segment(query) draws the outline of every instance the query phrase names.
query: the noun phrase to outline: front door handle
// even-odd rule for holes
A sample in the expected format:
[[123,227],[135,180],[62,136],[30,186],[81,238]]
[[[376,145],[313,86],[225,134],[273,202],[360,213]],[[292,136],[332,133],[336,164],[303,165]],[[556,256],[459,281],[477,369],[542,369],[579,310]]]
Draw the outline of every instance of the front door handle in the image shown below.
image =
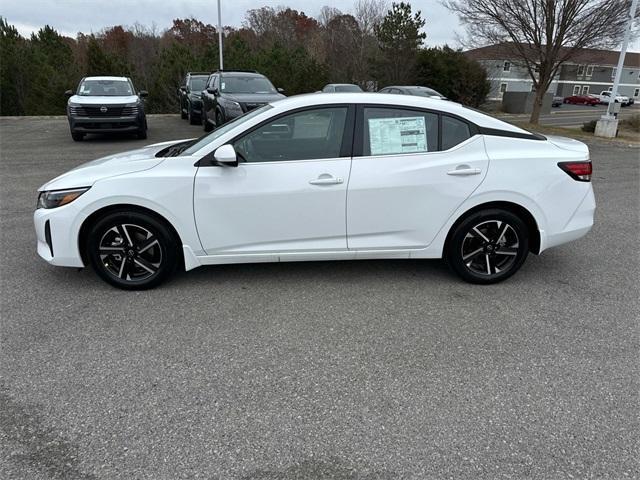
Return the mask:
[[481,173],[481,169],[477,168],[471,168],[467,166],[460,166],[455,169],[447,172],[448,175],[457,176],[461,176],[476,175]]
[[316,179],[309,181],[309,184],[314,185],[332,185],[341,184],[345,181],[339,177],[334,177],[328,174],[322,174]]

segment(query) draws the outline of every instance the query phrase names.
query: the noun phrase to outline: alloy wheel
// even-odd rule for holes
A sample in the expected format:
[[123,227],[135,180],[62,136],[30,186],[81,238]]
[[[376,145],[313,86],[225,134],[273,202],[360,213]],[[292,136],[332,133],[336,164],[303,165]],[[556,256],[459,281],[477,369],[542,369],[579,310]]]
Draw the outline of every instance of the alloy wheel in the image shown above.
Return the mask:
[[130,223],[122,223],[109,228],[101,237],[98,248],[100,261],[106,271],[121,280],[135,282],[147,280],[158,272],[163,262],[163,256],[158,237],[142,226]]
[[520,240],[515,228],[505,221],[501,220],[486,220],[472,227],[466,234],[462,242],[461,251],[461,257],[466,268],[475,274],[490,277],[510,270],[516,262],[520,248]]

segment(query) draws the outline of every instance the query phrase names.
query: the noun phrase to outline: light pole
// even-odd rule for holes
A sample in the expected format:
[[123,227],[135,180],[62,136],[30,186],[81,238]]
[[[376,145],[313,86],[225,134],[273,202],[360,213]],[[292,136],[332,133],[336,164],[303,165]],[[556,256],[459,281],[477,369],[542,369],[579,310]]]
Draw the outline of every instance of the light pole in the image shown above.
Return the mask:
[[638,0],[633,0],[631,6],[622,44],[613,85],[607,108],[607,113],[601,117],[596,124],[595,135],[598,136],[611,138],[615,137],[617,132],[618,120],[615,115],[622,105],[614,103],[617,96],[618,89],[624,66],[624,61],[631,33],[632,26],[635,16],[636,8],[637,10]]
[[[221,17],[221,0],[217,0],[218,18],[218,29],[219,51],[219,69],[223,71],[223,37]],[[638,0],[633,0],[636,1]]]

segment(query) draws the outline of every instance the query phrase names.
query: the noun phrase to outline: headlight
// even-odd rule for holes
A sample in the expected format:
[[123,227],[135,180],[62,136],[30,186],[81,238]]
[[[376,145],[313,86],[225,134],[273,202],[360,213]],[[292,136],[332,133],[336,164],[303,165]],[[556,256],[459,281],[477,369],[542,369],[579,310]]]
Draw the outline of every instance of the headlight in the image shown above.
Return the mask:
[[37,208],[41,208],[50,209],[65,205],[72,202],[88,190],[90,187],[82,187],[82,188],[62,190],[56,190],[40,192],[37,203]]
[[228,100],[227,100],[223,102],[223,105],[225,109],[229,115],[242,115],[243,111],[239,103],[234,101]]

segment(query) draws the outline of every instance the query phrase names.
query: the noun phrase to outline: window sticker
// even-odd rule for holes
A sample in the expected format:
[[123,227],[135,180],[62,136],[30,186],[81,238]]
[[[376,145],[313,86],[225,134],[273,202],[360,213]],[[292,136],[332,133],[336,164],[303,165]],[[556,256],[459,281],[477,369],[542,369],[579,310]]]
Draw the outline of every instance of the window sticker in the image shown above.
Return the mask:
[[84,93],[85,91],[85,86],[83,83],[80,87],[80,93]]
[[368,120],[369,127],[370,147],[371,155],[379,155],[399,153],[404,153],[425,152],[428,150],[427,143],[425,119],[422,115],[415,117],[381,118]]
[[221,85],[221,89],[224,90],[225,88],[225,84],[226,86],[225,82],[222,82]]

